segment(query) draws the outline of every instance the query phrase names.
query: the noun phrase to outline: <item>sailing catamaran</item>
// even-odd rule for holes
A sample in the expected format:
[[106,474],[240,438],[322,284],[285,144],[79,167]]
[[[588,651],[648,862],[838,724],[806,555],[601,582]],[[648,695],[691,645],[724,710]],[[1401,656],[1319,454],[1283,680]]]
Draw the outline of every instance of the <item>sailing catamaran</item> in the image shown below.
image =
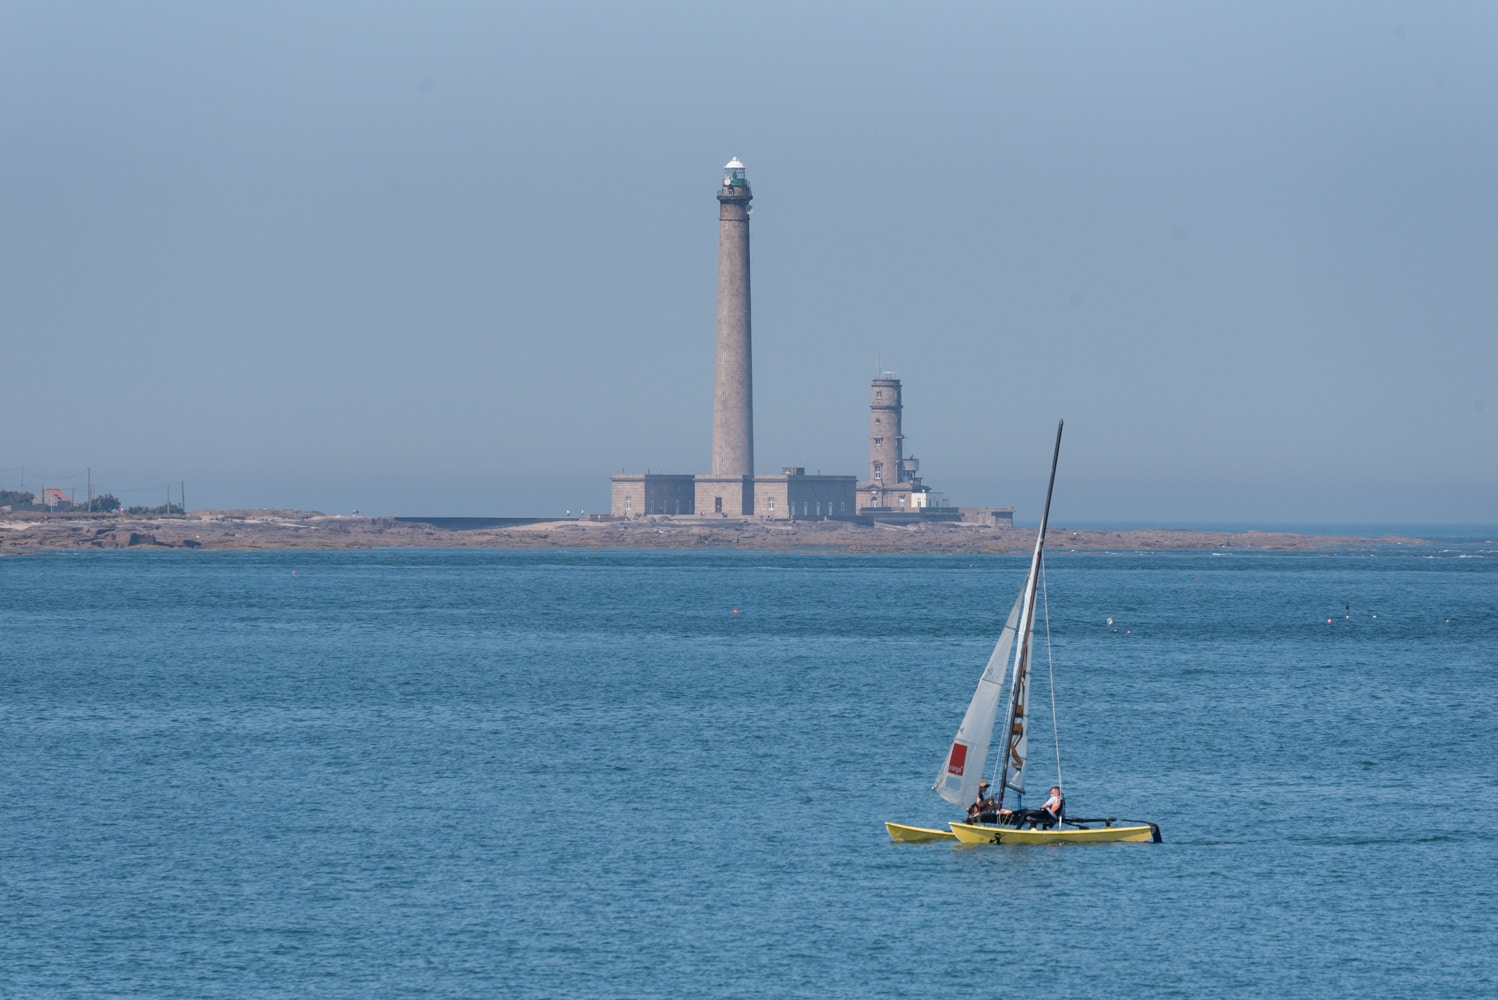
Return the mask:
[[[1065,814],[1063,795],[1058,815],[1022,808],[1029,751],[1027,742],[1030,714],[1031,647],[1033,643],[1044,543],[1064,421],[1058,427],[1046,502],[1026,583],[1011,611],[932,789],[945,800],[961,807],[977,799],[1002,697],[1006,671],[1011,675],[1002,727],[998,727],[1002,749],[996,762],[993,805],[983,813],[983,822],[951,822],[949,831],[886,822],[886,827],[894,840],[910,842],[953,840],[973,844],[1097,842],[1102,841],[1161,842],[1157,824],[1119,820],[1115,817],[1075,818]],[[1004,808],[1010,791],[1016,796],[1014,810]],[[1056,786],[1062,786],[1058,751]]]

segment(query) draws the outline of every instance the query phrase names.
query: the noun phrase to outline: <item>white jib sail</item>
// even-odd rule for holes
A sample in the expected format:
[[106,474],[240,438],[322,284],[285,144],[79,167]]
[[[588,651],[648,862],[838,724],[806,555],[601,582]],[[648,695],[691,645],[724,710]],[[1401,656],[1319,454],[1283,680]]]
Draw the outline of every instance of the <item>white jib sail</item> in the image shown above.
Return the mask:
[[965,806],[976,800],[979,781],[982,777],[994,728],[999,703],[1002,697],[1006,670],[1015,638],[1024,596],[1022,592],[1010,613],[978,684],[976,690],[933,787],[941,797],[955,805]]

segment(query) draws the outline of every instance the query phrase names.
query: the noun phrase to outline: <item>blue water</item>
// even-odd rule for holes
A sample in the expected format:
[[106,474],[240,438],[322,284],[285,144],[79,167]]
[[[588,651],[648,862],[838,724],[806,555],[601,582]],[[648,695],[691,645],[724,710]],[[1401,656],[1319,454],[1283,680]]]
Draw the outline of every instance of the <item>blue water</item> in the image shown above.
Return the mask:
[[[927,791],[1025,569],[1024,558],[623,552],[69,553],[0,560],[0,997],[747,997],[982,996],[1052,984],[1058,996],[1486,996],[1498,992],[1492,933],[1498,913],[1498,550],[1479,547],[1330,554],[1054,554],[1048,566],[1050,642],[1069,808],[1158,821],[1165,844],[972,848],[891,843],[882,821],[940,823],[957,814]],[[1038,781],[1050,784],[1055,754],[1037,738]]]
[[[1429,541],[1493,547],[1498,544],[1498,524],[1478,523],[1423,524],[1393,522],[1373,523],[1196,522],[1165,523],[1157,522],[1068,522],[1063,528],[1114,531],[1165,529],[1233,533],[1253,531],[1274,533],[1285,532],[1304,535],[1378,539],[1390,537],[1423,539]],[[1019,526],[1037,527],[1021,519],[1015,523]]]

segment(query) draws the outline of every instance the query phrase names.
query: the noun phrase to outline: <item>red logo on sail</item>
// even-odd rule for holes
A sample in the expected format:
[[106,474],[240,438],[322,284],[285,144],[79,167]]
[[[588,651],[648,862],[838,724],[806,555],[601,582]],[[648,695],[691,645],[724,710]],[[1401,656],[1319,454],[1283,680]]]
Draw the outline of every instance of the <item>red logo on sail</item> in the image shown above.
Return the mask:
[[964,772],[966,754],[968,749],[967,745],[959,743],[954,743],[951,751],[948,768],[950,774],[961,777]]

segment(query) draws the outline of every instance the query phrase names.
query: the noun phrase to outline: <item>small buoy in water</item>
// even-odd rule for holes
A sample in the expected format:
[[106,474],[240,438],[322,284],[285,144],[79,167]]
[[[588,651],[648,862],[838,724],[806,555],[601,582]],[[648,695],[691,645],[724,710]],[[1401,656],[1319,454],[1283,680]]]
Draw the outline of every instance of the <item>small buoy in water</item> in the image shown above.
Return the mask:
[[294,568],[291,572],[291,575],[296,575],[297,572]]
[[1106,624],[1110,626],[1114,625],[1114,618],[1110,617],[1106,619]]
[[1328,617],[1327,622],[1329,624],[1333,623],[1333,619]]
[[739,614],[739,609],[734,609],[732,610],[732,614],[737,615]]

